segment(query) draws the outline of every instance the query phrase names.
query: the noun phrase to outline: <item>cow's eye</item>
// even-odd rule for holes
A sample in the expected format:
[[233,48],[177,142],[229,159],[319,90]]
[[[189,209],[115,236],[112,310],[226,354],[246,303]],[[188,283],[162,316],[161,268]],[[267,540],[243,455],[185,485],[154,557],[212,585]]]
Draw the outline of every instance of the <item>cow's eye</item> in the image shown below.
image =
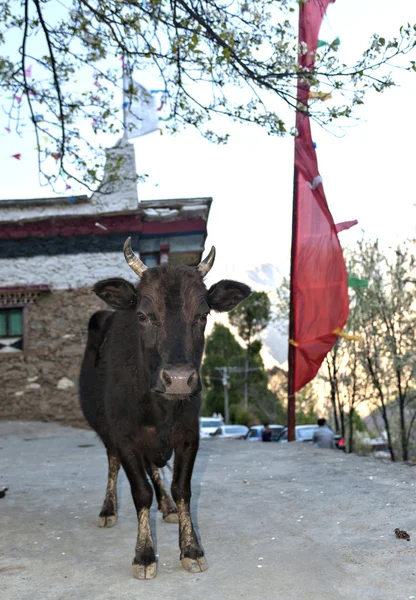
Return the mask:
[[206,324],[207,320],[207,317],[209,313],[201,313],[196,316],[196,322],[202,324]]
[[138,315],[138,319],[140,323],[145,323],[149,321],[148,317],[145,313],[139,312]]

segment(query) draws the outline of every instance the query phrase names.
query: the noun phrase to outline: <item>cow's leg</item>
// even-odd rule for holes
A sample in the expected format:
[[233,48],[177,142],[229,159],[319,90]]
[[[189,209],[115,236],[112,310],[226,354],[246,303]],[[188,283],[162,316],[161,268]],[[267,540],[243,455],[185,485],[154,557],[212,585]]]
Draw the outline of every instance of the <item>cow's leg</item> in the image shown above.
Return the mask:
[[98,527],[113,527],[116,523],[118,514],[117,513],[118,508],[117,505],[117,481],[120,464],[120,459],[115,451],[107,448],[108,468],[108,479],[106,493],[102,508],[99,516]]
[[190,510],[191,488],[191,481],[192,473],[198,447],[198,440],[191,442],[182,442],[175,450],[174,468],[172,486],[172,496],[176,503],[178,509],[179,523],[179,543],[181,552],[180,556],[183,568],[190,572],[194,573],[204,571],[208,568],[208,565],[195,533],[192,522]]
[[176,506],[165,487],[161,478],[159,470],[153,463],[146,462],[146,469],[151,480],[156,494],[158,504],[158,508],[162,513],[164,521],[168,523],[178,523],[178,511]]
[[138,534],[133,563],[133,576],[138,579],[151,579],[156,576],[157,566],[149,518],[153,495],[152,488],[146,476],[145,465],[144,461],[141,455],[133,454],[121,455],[122,464],[130,483],[133,500],[136,508],[138,521]]

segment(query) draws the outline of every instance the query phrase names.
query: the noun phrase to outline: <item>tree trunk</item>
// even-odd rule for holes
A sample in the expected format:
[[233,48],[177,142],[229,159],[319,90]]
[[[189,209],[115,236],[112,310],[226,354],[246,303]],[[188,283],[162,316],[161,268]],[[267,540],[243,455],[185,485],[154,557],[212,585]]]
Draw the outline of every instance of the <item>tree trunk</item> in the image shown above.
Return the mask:
[[402,383],[402,379],[400,370],[396,370],[396,374],[398,387],[399,400],[400,420],[400,430],[402,453],[402,460],[407,462],[409,458],[408,453],[408,436],[406,435],[405,412],[405,405],[406,395],[403,391]]
[[354,413],[355,411],[353,407],[351,407],[348,415],[349,429],[348,454],[353,452],[353,419]]
[[405,413],[404,400],[401,398],[399,398],[400,418],[400,431],[401,439],[402,453],[402,457],[403,461],[408,461],[409,458],[408,453],[408,439],[406,434],[405,419]]
[[345,414],[343,409],[344,408],[340,406],[339,409],[340,413],[341,431],[341,435],[344,440],[345,438]]
[[388,442],[388,446],[390,453],[392,462],[395,462],[396,460],[392,443],[390,428],[386,408],[386,407],[383,400],[382,403],[382,415],[384,422],[386,430]]
[[334,421],[335,427],[336,432],[339,433],[339,424],[337,408],[336,403],[336,381],[331,369],[331,365],[328,357],[328,355],[326,359],[331,389],[331,401],[333,412]]
[[247,347],[245,362],[244,375],[244,401],[243,405],[245,410],[247,411],[248,409],[248,378],[249,370],[248,372],[249,366],[249,344]]
[[367,355],[366,360],[373,383],[379,397],[381,406],[382,415],[387,435],[388,442],[388,446],[390,453],[392,462],[396,461],[393,447],[392,442],[389,422],[386,407],[384,400],[384,396],[382,388],[379,379],[375,370],[373,364],[371,357]]
[[337,432],[341,434],[341,435],[344,440],[345,438],[345,418],[344,407],[341,402],[339,392],[338,382],[337,380],[335,384],[336,388],[336,394],[338,406],[340,421],[341,430]]
[[333,411],[335,429],[338,434],[340,430],[340,428],[338,416],[338,412],[336,402],[336,389],[335,382],[331,381],[331,400]]

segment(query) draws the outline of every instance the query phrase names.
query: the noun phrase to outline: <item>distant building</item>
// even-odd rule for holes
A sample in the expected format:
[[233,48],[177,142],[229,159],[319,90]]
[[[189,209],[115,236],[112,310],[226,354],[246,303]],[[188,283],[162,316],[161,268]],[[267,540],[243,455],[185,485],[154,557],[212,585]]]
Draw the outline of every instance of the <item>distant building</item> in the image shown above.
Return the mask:
[[165,262],[197,265],[201,259],[207,232],[207,222],[212,198],[177,199],[139,202],[136,185],[134,146],[124,141],[108,152],[108,162],[122,154],[124,161],[118,183],[104,193],[94,193],[91,198],[84,196],[0,201],[0,380],[0,419],[56,420],[77,425],[82,422],[77,396],[77,383],[80,364],[86,340],[88,316],[105,305],[90,291],[96,281],[114,276],[137,282],[137,277],[127,265],[123,255],[123,242],[131,235],[133,249],[149,267]]

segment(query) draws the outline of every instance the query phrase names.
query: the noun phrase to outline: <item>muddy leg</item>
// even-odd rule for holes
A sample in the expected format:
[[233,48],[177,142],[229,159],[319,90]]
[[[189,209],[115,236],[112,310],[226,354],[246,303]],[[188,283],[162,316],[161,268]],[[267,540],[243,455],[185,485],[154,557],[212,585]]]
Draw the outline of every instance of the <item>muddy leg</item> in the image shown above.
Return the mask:
[[165,487],[157,467],[152,463],[146,462],[146,469],[148,474],[151,479],[156,495],[158,504],[158,508],[162,513],[164,521],[168,523],[178,523],[178,512],[176,506]]
[[150,524],[149,514],[153,495],[152,488],[146,477],[145,465],[141,456],[129,454],[121,458],[122,464],[130,483],[133,500],[136,508],[138,521],[138,535],[135,550],[135,556],[133,560],[133,576],[138,579],[151,579],[156,576],[157,566]]
[[178,508],[179,524],[179,543],[181,552],[180,556],[183,568],[188,571],[194,573],[207,570],[208,564],[199,543],[193,527],[190,511],[191,487],[191,480],[194,462],[198,448],[198,440],[186,445],[182,444],[175,449],[174,469],[172,487],[172,495]]
[[117,520],[117,481],[120,464],[120,460],[118,456],[114,451],[107,449],[108,465],[108,480],[106,493],[102,508],[99,516],[98,527],[111,527],[115,525]]

